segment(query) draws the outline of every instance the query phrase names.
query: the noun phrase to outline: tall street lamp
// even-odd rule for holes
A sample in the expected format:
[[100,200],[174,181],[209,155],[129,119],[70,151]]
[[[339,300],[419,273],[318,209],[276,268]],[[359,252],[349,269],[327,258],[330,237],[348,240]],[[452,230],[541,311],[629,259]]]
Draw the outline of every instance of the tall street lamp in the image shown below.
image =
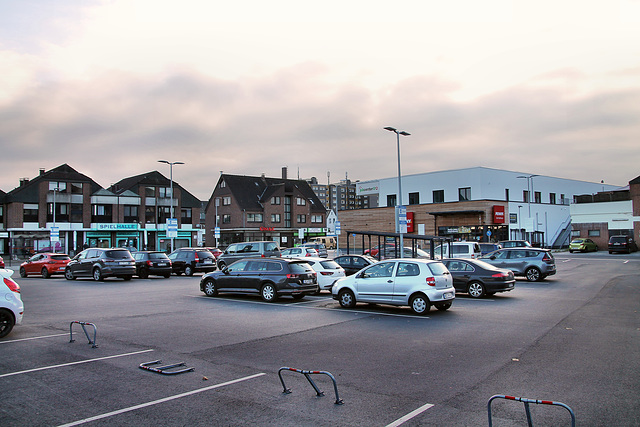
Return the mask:
[[[395,133],[397,137],[397,152],[398,174],[398,207],[402,205],[402,195],[401,176],[400,157],[400,153],[399,136],[409,136],[410,133],[403,131],[399,131],[395,128],[391,127],[385,127],[384,129]],[[398,225],[398,229],[400,237],[400,258],[403,258],[404,246],[403,238],[403,234],[400,228],[400,217],[399,219],[400,212],[398,208],[396,210],[396,222]]]
[[[173,165],[185,164],[182,162],[171,162],[164,160],[158,160],[158,162],[168,164],[170,165],[170,213],[171,219],[174,219],[174,213],[173,192],[173,182],[172,173]],[[171,242],[171,253],[174,249],[174,238],[172,233]]]

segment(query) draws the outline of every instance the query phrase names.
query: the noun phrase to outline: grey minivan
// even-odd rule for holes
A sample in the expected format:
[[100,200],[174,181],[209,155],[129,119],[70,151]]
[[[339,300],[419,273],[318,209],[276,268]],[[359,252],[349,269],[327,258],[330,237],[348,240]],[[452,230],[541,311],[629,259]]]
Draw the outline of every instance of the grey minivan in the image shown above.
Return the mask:
[[221,255],[217,258],[218,267],[220,270],[236,261],[244,258],[261,257],[281,257],[281,253],[277,244],[272,241],[259,241],[255,242],[234,243],[228,246]]

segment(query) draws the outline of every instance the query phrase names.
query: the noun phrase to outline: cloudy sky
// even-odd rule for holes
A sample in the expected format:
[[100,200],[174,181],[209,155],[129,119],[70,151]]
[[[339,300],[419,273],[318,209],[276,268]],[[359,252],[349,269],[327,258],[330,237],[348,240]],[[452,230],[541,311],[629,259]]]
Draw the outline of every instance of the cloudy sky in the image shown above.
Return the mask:
[[402,174],[481,166],[621,185],[640,175],[640,0],[393,0],[327,0],[311,3],[298,0],[0,0],[0,189],[7,192],[19,185],[19,179],[67,163],[105,187],[123,178],[158,169],[168,177],[170,167],[156,162],[161,159],[186,162],[174,168],[174,179],[199,198],[208,199],[220,173],[278,176],[286,165],[292,178],[317,177],[321,183],[343,179],[364,180],[397,176],[396,135],[382,129],[388,125],[412,133],[401,139]]

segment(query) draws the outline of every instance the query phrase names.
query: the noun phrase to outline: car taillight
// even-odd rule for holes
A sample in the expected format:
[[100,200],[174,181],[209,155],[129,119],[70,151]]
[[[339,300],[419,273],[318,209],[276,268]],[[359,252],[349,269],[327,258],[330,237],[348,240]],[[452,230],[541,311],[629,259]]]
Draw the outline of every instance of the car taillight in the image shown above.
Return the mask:
[[431,286],[435,286],[436,285],[436,281],[435,277],[427,277],[426,279],[427,285]]
[[298,274],[287,274],[287,276],[285,276],[289,279],[296,279],[300,278],[300,275]]
[[509,274],[505,273],[498,273],[494,274],[490,277],[499,278],[504,278],[509,277]]
[[146,262],[147,266],[152,267],[150,266],[154,266],[153,265],[152,261],[148,260]]
[[199,262],[199,258],[197,252],[195,255],[195,261],[196,263]]
[[4,282],[12,292],[20,293],[20,287],[16,282],[9,278],[4,278]]
[[321,274],[325,276],[329,276],[333,274],[333,272],[322,271]]
[[309,253],[305,253],[307,254],[304,256],[308,257],[313,256]]
[[551,256],[547,253],[545,253],[542,259],[542,261],[549,263],[553,262],[552,261]]

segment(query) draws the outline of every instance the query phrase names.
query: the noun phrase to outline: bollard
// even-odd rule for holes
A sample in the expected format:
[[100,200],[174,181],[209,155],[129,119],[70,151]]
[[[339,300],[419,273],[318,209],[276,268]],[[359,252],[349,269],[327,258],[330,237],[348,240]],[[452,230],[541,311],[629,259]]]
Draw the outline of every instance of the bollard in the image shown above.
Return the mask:
[[[96,343],[97,328],[96,327],[93,323],[76,321],[72,321],[70,324],[70,343],[74,343],[72,328],[73,324],[80,324],[88,340],[88,344],[92,344],[92,348],[96,348],[98,347]],[[93,327],[94,331],[94,335],[93,342],[91,339],[85,327],[86,325],[90,325]]]
[[281,372],[284,370],[292,371],[293,372],[297,372],[304,375],[316,392],[316,396],[324,396],[324,392],[320,391],[309,375],[314,374],[321,374],[329,376],[333,383],[336,399],[334,403],[340,405],[345,402],[339,398],[337,386],[336,381],[334,377],[331,373],[324,371],[314,371],[302,370],[294,368],[286,367],[281,367],[278,372],[279,377],[284,389],[283,392],[285,394],[291,394],[291,389],[287,388],[284,382]]

